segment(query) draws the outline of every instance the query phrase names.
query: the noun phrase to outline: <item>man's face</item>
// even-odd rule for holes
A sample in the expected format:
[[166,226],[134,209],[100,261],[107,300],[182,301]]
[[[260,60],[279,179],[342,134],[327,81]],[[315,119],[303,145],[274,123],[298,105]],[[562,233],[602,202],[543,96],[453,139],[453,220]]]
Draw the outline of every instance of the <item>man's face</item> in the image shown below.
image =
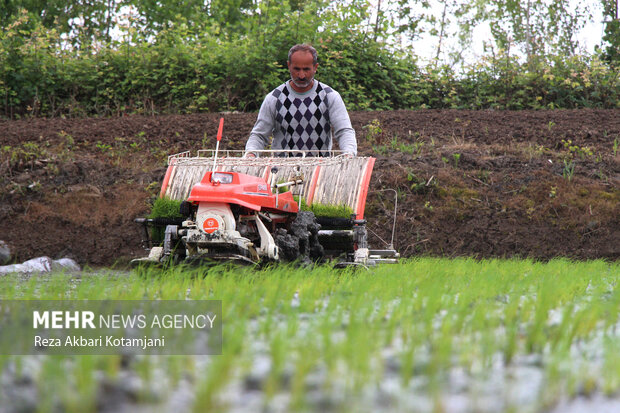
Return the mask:
[[288,66],[291,76],[293,89],[298,92],[305,92],[311,89],[313,85],[313,79],[319,64],[313,64],[313,55],[309,52],[303,51],[299,51],[292,54]]

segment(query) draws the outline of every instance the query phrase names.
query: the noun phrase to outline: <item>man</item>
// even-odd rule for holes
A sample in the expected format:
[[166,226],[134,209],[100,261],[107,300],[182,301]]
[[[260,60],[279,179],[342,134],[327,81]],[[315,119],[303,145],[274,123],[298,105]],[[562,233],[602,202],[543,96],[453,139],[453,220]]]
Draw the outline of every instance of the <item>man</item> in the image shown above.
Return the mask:
[[[246,156],[251,157],[257,156],[252,151],[264,149],[269,146],[269,140],[273,135],[272,149],[303,150],[314,156],[326,156],[332,148],[333,136],[338,142],[339,148],[347,154],[355,156],[357,152],[357,144],[354,130],[340,94],[328,86],[314,79],[318,66],[316,50],[311,45],[301,44],[292,47],[289,52],[287,63],[291,79],[278,87],[265,97],[260,109],[257,120],[246,144]],[[282,152],[291,156],[300,156],[297,152]]]

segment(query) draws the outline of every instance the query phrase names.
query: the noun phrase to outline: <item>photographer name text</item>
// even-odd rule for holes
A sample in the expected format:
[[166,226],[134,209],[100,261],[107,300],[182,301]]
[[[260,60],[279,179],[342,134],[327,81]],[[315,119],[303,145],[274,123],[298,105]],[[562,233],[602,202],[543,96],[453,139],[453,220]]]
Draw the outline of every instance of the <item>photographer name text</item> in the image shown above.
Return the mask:
[[148,348],[157,347],[165,347],[165,337],[155,338],[150,338],[146,336],[142,338],[130,338],[110,336],[99,336],[99,338],[86,338],[82,336],[68,336],[64,339],[56,338],[45,338],[37,335],[34,339],[34,346],[38,348],[57,347],[124,347],[122,348],[130,347],[139,348],[144,350]]

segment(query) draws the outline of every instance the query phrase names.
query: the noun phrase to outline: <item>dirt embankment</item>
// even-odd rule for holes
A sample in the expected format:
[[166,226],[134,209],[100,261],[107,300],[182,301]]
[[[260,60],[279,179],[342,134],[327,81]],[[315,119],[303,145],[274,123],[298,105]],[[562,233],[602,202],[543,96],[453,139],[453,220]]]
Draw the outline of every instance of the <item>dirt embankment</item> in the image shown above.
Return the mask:
[[[619,259],[620,251],[620,110],[502,111],[419,111],[354,112],[350,115],[358,136],[361,155],[377,157],[366,212],[373,246],[380,248],[391,240],[394,192],[385,189],[395,189],[398,199],[394,245],[405,256],[424,254],[451,256],[552,258],[557,257]],[[220,114],[145,116],[98,119],[34,119],[0,122],[0,237],[9,243],[17,261],[41,255],[73,257],[83,264],[108,265],[145,254],[140,244],[141,232],[132,220],[149,212],[149,202],[157,195],[164,172],[166,156],[180,151],[212,148]],[[242,149],[257,114],[225,114],[224,146],[230,149]]]

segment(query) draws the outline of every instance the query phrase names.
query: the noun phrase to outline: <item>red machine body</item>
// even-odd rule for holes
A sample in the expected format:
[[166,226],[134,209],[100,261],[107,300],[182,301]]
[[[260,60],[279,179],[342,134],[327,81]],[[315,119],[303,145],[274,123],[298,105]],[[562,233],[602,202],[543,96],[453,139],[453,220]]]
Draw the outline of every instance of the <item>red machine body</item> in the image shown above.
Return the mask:
[[[330,157],[314,157],[301,150],[296,156],[280,157],[277,151],[268,150],[253,157],[239,156],[218,156],[219,145],[223,130],[223,119],[220,120],[215,151],[208,157],[201,150],[195,158],[187,151],[168,157],[168,168],[162,185],[161,196],[180,201],[180,218],[164,222],[159,219],[139,219],[145,225],[164,226],[163,241],[150,249],[149,256],[134,261],[138,263],[149,263],[217,261],[233,261],[248,264],[301,260],[307,263],[328,258],[337,258],[344,265],[372,265],[379,262],[396,262],[398,255],[391,245],[388,250],[369,250],[364,210],[375,158],[334,155]],[[301,210],[291,191],[280,193],[281,189],[292,187],[303,203],[352,208],[349,217],[314,216],[313,212]]]
[[236,204],[255,211],[268,211],[290,213],[297,213],[299,208],[290,191],[279,194],[273,194],[268,184],[262,178],[234,172],[207,172],[201,181],[192,188],[188,201],[193,203],[206,202]]

